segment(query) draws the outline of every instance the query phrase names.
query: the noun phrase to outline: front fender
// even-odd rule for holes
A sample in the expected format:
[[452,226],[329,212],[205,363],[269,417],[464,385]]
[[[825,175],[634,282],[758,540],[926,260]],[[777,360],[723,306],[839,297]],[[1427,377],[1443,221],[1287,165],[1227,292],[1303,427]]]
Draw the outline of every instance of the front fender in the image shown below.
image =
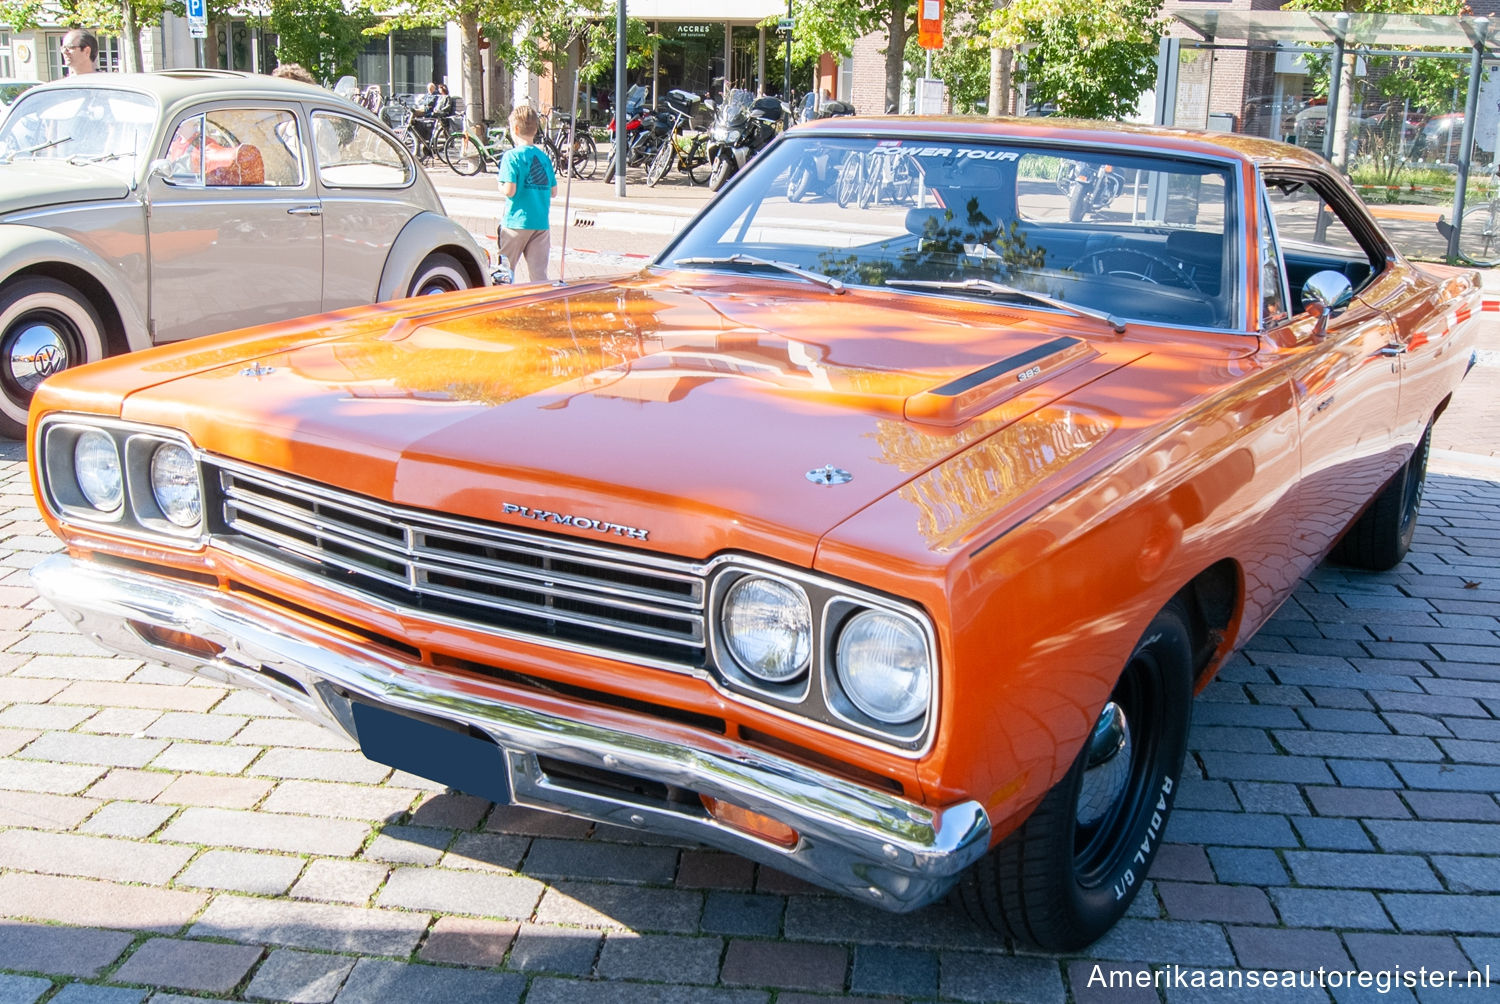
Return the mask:
[[423,212],[413,217],[398,234],[387,257],[377,292],[377,301],[384,301],[404,297],[422,261],[435,250],[450,254],[459,261],[470,274],[471,280],[475,286],[489,284],[489,257],[469,233],[448,217],[433,212]]
[[152,345],[146,318],[144,291],[137,289],[122,276],[118,263],[111,262],[76,240],[52,230],[23,224],[0,224],[0,288],[22,273],[49,275],[71,284],[90,300],[109,328],[118,328],[132,352]]

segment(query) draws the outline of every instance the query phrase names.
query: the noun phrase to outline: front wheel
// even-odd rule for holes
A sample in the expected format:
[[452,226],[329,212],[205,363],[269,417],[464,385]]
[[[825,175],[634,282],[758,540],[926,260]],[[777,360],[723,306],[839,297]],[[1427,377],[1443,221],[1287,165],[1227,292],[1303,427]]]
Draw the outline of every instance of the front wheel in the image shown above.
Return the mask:
[[469,288],[470,284],[469,276],[460,263],[451,256],[443,253],[433,253],[426,258],[419,267],[409,288],[407,295],[411,297],[433,295]]
[[1081,222],[1084,218],[1088,211],[1088,196],[1082,183],[1074,181],[1069,189],[1067,206],[1069,222]]
[[1425,485],[1425,476],[1430,449],[1431,429],[1429,425],[1411,455],[1364,512],[1348,529],[1331,554],[1333,561],[1363,570],[1382,571],[1392,569],[1404,559],[1414,538],[1418,514]]
[[0,436],[16,439],[24,438],[32,394],[46,377],[76,365],[101,359],[107,354],[102,322],[96,310],[74,288],[51,278],[27,278],[0,290],[0,392]]
[[721,189],[731,175],[732,154],[726,154],[715,159],[708,178],[708,187],[711,192],[716,192]]
[[669,173],[675,154],[674,144],[669,140],[660,147],[647,167],[645,180],[648,187],[655,187]]
[[1469,209],[1463,214],[1457,253],[1467,262],[1473,265],[1484,267],[1500,264],[1500,206],[1485,205]]
[[787,191],[787,200],[793,203],[799,202],[808,191],[812,175],[812,165],[805,161],[797,164],[793,169],[788,182]]
[[971,917],[1020,942],[1049,951],[1074,951],[1097,940],[1122,917],[1145,880],[1161,842],[1179,782],[1191,712],[1192,684],[1191,639],[1184,610],[1175,601],[1157,614],[1136,645],[1074,763],[1023,824],[975,865],[955,889],[956,899]]

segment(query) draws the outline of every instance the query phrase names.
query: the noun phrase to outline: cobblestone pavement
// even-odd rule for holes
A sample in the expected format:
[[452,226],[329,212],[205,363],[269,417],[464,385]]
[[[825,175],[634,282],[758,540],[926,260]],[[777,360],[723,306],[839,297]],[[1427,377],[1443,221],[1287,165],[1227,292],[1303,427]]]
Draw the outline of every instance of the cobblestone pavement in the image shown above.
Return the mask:
[[[34,595],[25,570],[57,546],[36,516],[21,446],[0,441],[0,1004],[187,1004],[190,1000],[388,1002],[812,1004],[834,1000],[1092,1002],[1493,1001],[1500,974],[1500,477],[1494,458],[1500,428],[1472,424],[1476,394],[1492,405],[1496,368],[1477,369],[1434,442],[1441,442],[1413,554],[1398,570],[1376,576],[1323,567],[1198,699],[1186,773],[1162,852],[1129,917],[1091,949],[1069,958],[1023,954],[997,943],[945,905],[904,917],[878,913],[730,855],[443,793],[428,783],[365,761],[349,744],[254,697],[94,649]],[[1491,988],[1203,990],[1190,985],[1219,971],[1488,971]],[[1120,977],[1154,969],[1157,984],[1121,989]]]

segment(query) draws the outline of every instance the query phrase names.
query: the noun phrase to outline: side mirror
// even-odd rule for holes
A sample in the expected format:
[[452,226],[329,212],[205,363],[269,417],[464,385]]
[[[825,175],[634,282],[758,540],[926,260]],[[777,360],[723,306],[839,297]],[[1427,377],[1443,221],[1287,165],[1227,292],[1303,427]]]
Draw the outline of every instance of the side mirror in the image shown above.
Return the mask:
[[1324,336],[1330,319],[1349,306],[1353,298],[1353,288],[1348,278],[1343,273],[1325,269],[1310,276],[1303,285],[1301,293],[1303,305],[1319,319],[1313,336],[1321,340]]
[[146,176],[148,180],[153,177],[166,177],[170,175],[172,170],[171,161],[165,158],[159,158],[151,161],[148,166]]

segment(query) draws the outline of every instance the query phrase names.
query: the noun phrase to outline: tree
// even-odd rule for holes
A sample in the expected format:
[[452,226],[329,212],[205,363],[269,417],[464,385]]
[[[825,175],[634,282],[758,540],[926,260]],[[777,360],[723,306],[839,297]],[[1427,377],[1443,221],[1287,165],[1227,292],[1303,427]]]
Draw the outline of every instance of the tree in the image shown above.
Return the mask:
[[[394,29],[441,26],[454,22],[460,29],[460,73],[467,117],[471,123],[483,120],[482,91],[482,64],[479,45],[481,27],[491,42],[493,56],[509,65],[537,68],[551,55],[561,55],[552,51],[548,40],[559,25],[572,26],[579,15],[599,13],[599,0],[376,0],[373,10],[385,17],[365,33],[382,35]],[[519,43],[516,39],[523,27],[528,29]]]
[[271,0],[268,23],[279,39],[276,54],[279,63],[299,63],[325,84],[332,84],[341,77],[355,72],[357,57],[363,46],[363,31],[373,23],[374,17],[368,8],[358,3],[346,7],[344,0]]
[[[798,6],[797,24],[793,36],[792,51],[794,60],[814,60],[824,52],[845,56],[851,55],[855,40],[875,32],[886,34],[884,108],[877,111],[898,109],[903,83],[907,41],[915,32],[916,0],[804,0]],[[762,24],[774,25],[777,19],[770,18]]]
[[1027,84],[1029,101],[1054,104],[1061,114],[1091,118],[1118,119],[1134,111],[1141,94],[1154,84],[1158,41],[1165,29],[1160,16],[1161,0],[1017,0],[991,13],[984,21],[991,45],[1022,50],[1025,55],[1014,76]]
[[[1420,49],[1413,48],[1410,55],[1366,57],[1367,74],[1360,83],[1355,81],[1356,53],[1347,52],[1340,73],[1338,106],[1330,111],[1325,127],[1333,129],[1331,154],[1334,165],[1346,169],[1353,109],[1364,104],[1369,94],[1362,95],[1356,105],[1356,86],[1372,90],[1383,99],[1379,122],[1361,133],[1361,148],[1375,166],[1378,174],[1389,184],[1401,170],[1407,104],[1432,112],[1451,110],[1454,92],[1462,93],[1468,68],[1451,60],[1423,59]],[[1381,14],[1459,15],[1467,12],[1466,0],[1291,0],[1284,6],[1292,10]],[[1316,86],[1327,96],[1331,80],[1328,56],[1306,57]]]

